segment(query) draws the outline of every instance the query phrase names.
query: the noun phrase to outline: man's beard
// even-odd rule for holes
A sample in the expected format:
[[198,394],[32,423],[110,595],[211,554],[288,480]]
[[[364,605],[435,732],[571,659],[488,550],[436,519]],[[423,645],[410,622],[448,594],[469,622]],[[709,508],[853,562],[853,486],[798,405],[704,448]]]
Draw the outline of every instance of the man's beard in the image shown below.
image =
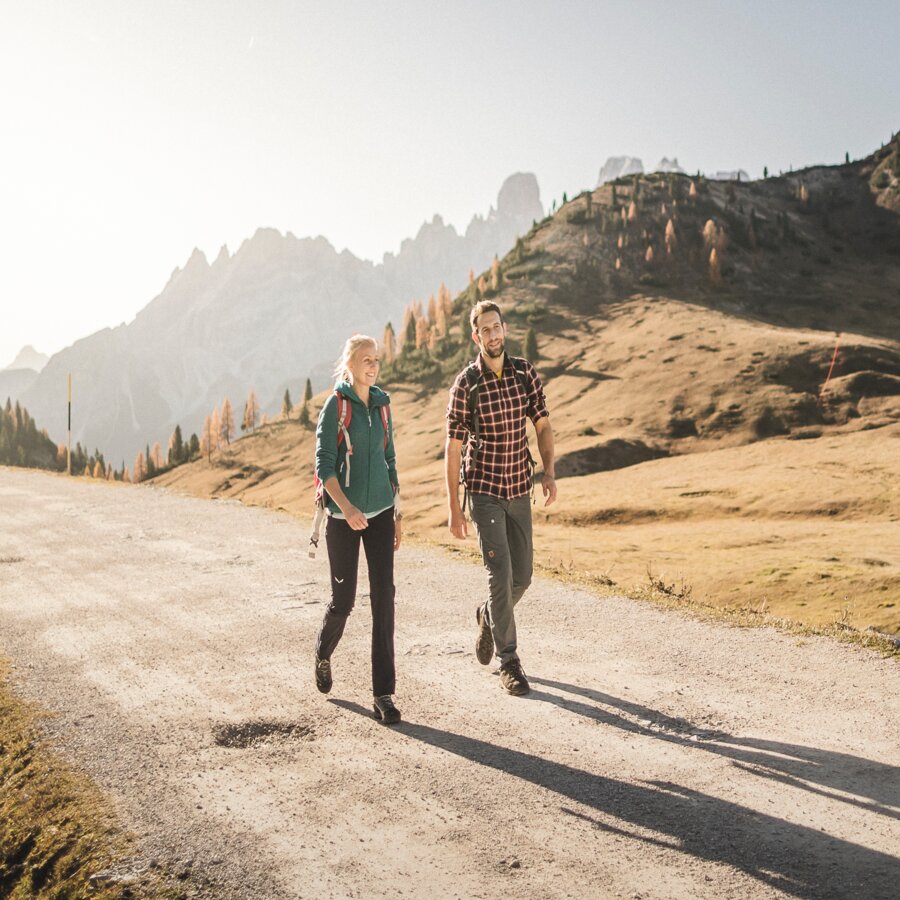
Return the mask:
[[498,347],[492,350],[485,346],[485,352],[487,356],[493,359],[500,358],[498,357],[502,356],[505,350],[505,341],[501,341]]

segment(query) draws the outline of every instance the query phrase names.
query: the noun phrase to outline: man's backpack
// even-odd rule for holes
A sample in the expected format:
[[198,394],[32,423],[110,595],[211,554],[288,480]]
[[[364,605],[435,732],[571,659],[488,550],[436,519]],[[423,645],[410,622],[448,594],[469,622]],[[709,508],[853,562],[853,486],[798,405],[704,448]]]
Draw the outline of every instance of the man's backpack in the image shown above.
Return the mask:
[[[349,434],[349,428],[352,417],[352,402],[339,391],[334,391],[337,401],[337,412],[338,424],[337,447],[339,451],[342,443],[346,446],[345,459],[345,487],[350,485],[350,467],[353,450]],[[321,526],[326,514],[325,499],[326,492],[323,483],[314,471],[315,504],[312,531],[309,540],[309,558],[315,558],[320,536]],[[382,420],[384,436],[384,447],[386,450],[389,436],[390,414],[390,406],[386,404],[378,407]]]
[[[474,465],[482,446],[478,406],[478,401],[480,394],[480,384],[481,370],[477,359],[466,367],[463,373],[468,392],[468,408],[472,425],[472,435],[470,439],[473,444],[472,461]],[[510,356],[508,358],[512,364],[516,379],[527,395],[528,389],[526,359]],[[464,451],[461,456],[459,481],[464,487],[463,507],[465,510],[468,493],[466,462],[466,454]],[[536,463],[527,445],[528,461],[533,476]]]

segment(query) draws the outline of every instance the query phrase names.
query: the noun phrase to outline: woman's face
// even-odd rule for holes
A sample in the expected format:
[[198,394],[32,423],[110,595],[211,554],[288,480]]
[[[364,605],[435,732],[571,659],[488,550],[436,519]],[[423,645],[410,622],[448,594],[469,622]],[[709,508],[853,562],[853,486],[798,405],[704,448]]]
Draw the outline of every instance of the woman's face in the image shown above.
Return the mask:
[[375,384],[379,373],[380,361],[377,348],[373,342],[360,345],[348,364],[351,384],[355,386],[365,386],[370,387]]

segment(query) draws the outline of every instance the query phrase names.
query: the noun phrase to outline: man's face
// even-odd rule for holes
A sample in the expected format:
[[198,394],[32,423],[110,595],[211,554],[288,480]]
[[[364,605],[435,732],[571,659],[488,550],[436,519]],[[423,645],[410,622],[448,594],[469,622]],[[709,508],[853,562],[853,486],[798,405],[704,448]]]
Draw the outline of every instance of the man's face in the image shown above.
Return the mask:
[[487,311],[478,317],[476,328],[473,334],[473,339],[485,356],[492,358],[498,358],[504,353],[506,330],[505,324],[501,320],[500,315],[495,311]]

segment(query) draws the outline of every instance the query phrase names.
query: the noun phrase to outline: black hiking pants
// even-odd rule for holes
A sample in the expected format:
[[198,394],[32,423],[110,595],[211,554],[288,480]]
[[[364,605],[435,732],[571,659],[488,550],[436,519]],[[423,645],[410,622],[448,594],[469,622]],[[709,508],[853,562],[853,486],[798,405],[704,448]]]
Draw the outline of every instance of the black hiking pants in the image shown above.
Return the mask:
[[331,579],[331,596],[317,640],[316,653],[319,659],[330,659],[342,636],[347,619],[354,607],[357,587],[360,541],[364,546],[369,574],[370,599],[373,623],[371,652],[373,696],[395,693],[394,622],[394,601],[395,589],[393,573],[394,551],[394,510],[391,508],[368,520],[368,527],[361,531],[354,531],[345,520],[328,516],[325,532]]

